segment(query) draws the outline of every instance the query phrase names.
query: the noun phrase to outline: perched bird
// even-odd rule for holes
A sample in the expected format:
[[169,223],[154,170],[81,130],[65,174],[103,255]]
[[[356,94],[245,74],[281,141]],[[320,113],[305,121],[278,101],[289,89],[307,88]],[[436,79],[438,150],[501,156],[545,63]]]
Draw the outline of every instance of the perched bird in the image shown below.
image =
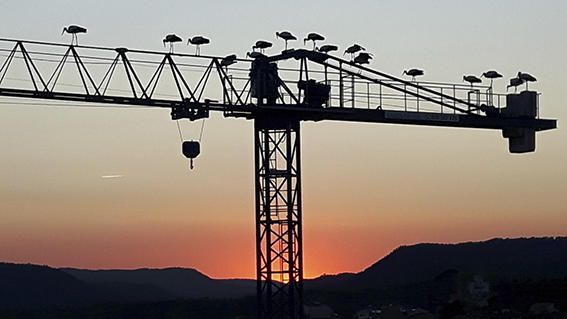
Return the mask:
[[71,45],[75,44],[78,45],[78,34],[81,33],[87,33],[87,29],[83,27],[76,25],[71,25],[67,27],[64,27],[62,32],[61,35],[65,34],[63,33],[68,33],[72,35],[72,38]]
[[481,83],[482,81],[481,79],[473,75],[466,75],[468,76],[463,76],[463,80],[470,83],[472,89],[474,83]]
[[280,38],[284,40],[285,42],[285,50],[287,50],[288,46],[288,41],[293,41],[298,39],[292,34],[288,31],[283,31],[281,32],[276,32],[276,38]]
[[182,42],[182,39],[178,36],[174,34],[169,34],[165,36],[165,37],[162,41],[165,48],[166,43],[170,44],[169,45],[169,52],[172,53],[173,53],[173,49],[174,43],[178,42]]
[[404,71],[402,75],[407,75],[412,77],[412,81],[415,81],[415,77],[418,76],[422,76],[424,75],[424,71],[420,69],[412,68],[414,69],[404,70]]
[[527,73],[518,72],[517,77],[518,78],[522,80],[526,83],[526,90],[528,90],[528,83],[531,82],[536,82],[537,80],[536,78],[531,75]]
[[188,39],[188,45],[191,44],[196,46],[196,50],[195,55],[199,56],[200,54],[200,46],[203,45],[211,43],[209,39],[202,36],[195,36],[193,37]]
[[257,49],[259,49],[261,53],[264,53],[264,51],[267,47],[268,48],[272,47],[272,43],[267,41],[262,40],[258,40],[252,48],[254,52]]
[[359,55],[354,58],[353,62],[357,64],[369,64],[371,59],[373,58],[371,54],[363,52],[362,51]]
[[316,41],[324,41],[325,39],[326,38],[321,35],[316,33],[309,33],[305,39],[304,37],[304,44],[308,41],[313,41],[313,50],[315,50],[316,46]]
[[263,53],[255,51],[251,52],[248,52],[246,55],[247,57],[255,59],[262,57],[266,57]]
[[237,63],[236,58],[237,60],[237,56],[234,53],[223,58],[220,62],[221,67],[225,67],[226,68],[231,65]]
[[510,79],[509,84],[507,87],[507,90],[512,87],[516,88],[515,89],[515,92],[517,92],[517,87],[523,84],[524,82],[524,80],[518,77]]
[[346,55],[347,53],[351,55],[351,61],[354,57],[354,53],[355,54],[358,52],[367,50],[365,48],[357,44],[353,44],[353,45],[349,47],[345,50],[343,55]]
[[493,84],[493,80],[497,78],[501,78],[503,76],[496,71],[492,70],[491,70],[483,73],[482,73],[481,77],[486,77],[484,78],[490,79],[490,88],[492,89]]
[[315,49],[318,51],[327,54],[330,52],[334,51],[338,51],[338,46],[334,45],[324,45]]

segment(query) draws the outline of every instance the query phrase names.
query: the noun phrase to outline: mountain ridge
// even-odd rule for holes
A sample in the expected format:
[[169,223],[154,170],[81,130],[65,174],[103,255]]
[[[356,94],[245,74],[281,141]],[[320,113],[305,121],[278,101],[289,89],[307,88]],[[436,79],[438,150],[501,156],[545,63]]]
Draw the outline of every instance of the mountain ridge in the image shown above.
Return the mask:
[[[451,244],[425,243],[401,246],[360,272],[325,275],[305,281],[305,290],[310,291],[362,291],[370,289],[406,289],[424,282],[441,281],[455,273],[475,275],[481,275],[490,281],[567,279],[567,237],[532,237],[528,238],[494,238],[486,241]],[[38,307],[56,305],[81,305],[114,302],[122,303],[145,302],[191,299],[236,299],[254,295],[256,287],[255,279],[214,279],[193,268],[174,267],[156,268],[86,270],[74,268],[54,268],[39,265],[0,263],[0,307],[22,307],[33,305]]]

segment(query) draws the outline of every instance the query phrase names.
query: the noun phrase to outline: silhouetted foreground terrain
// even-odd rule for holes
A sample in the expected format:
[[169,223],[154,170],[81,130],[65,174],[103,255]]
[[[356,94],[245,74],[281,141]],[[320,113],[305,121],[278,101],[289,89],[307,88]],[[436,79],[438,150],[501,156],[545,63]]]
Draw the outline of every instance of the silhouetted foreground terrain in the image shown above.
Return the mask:
[[[505,311],[512,316],[528,311],[533,303],[553,303],[558,311],[567,309],[567,238],[533,238],[529,239],[495,239],[483,242],[455,244],[422,244],[401,247],[360,273],[325,276],[305,282],[306,303],[324,303],[345,318],[352,318],[353,314],[369,305],[396,304],[422,308],[441,318],[451,318],[460,313],[479,311],[478,318],[489,317],[484,311]],[[255,282],[251,280],[222,280],[212,279],[193,269],[172,268],[164,269],[106,270],[55,269],[45,266],[0,263],[0,318],[140,318],[253,318],[255,302]],[[507,318],[500,312],[495,318]]]

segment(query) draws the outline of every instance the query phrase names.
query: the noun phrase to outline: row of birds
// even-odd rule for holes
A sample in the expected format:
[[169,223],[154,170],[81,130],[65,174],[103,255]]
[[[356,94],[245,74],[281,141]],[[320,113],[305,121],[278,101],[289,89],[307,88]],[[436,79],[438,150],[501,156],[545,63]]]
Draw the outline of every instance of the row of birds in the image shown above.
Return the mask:
[[[350,54],[353,62],[357,64],[369,64],[372,58],[372,54],[364,52],[366,49],[358,44],[354,44],[345,50],[343,55]],[[338,46],[329,44],[316,47],[317,41],[324,41],[325,37],[317,33],[310,33],[303,39],[304,45],[309,41],[313,42],[313,50],[327,54],[331,52],[338,51]],[[510,79],[507,89],[512,87],[516,88],[525,83],[528,89],[528,83],[537,81],[535,77],[527,73],[518,72],[517,77]],[[272,43],[264,40],[259,40],[252,46],[252,52],[247,53],[247,57],[256,58],[264,54],[265,49],[272,47]],[[64,28],[62,34],[67,33],[72,34],[72,40],[71,44],[78,43],[77,35],[80,33],[86,33],[88,29],[76,25],[72,25]],[[210,43],[210,39],[202,36],[195,36],[188,39],[188,43],[196,46],[196,55],[200,55],[200,46],[205,45]],[[173,53],[174,44],[183,41],[180,37],[174,34],[168,34],[162,41],[164,46],[168,43],[170,52]],[[276,37],[285,40],[285,50],[288,50],[288,42],[298,40],[290,31],[275,32]],[[491,80],[490,87],[491,88],[495,79],[503,77],[497,71],[491,70],[484,73],[480,76]],[[405,70],[402,75],[410,76],[414,81],[416,77],[425,75],[423,70],[414,68],[413,69]],[[462,80],[470,83],[471,89],[474,84],[482,82],[481,78],[474,75],[465,75]],[[237,55],[229,55],[221,61],[221,66],[227,66],[236,63]]]
[[[352,61],[359,64],[368,64],[372,58],[372,54],[359,51],[365,51],[365,48],[357,44],[354,44],[346,49],[344,54],[351,54]],[[325,37],[317,33],[310,33],[303,39],[305,44],[309,41],[313,41],[313,49],[320,52],[327,54],[334,51],[338,51],[338,46],[329,44],[319,47],[315,46],[317,41],[324,41]],[[272,47],[272,43],[264,40],[259,40],[253,45],[252,52],[248,52],[247,56],[254,58],[264,53],[265,49]],[[83,33],[87,33],[87,29],[77,25],[71,25],[64,28],[62,34],[67,33],[72,35],[72,39],[71,44],[75,44],[78,45],[78,34]],[[191,44],[196,46],[196,55],[200,55],[200,46],[205,45],[210,43],[210,39],[200,35],[188,38],[188,45]],[[164,46],[169,45],[170,54],[172,53],[174,48],[174,44],[183,41],[182,38],[175,34],[167,34],[162,41]],[[290,32],[286,30],[281,32],[276,32],[276,38],[282,38],[285,42],[285,50],[288,50],[288,41],[293,41],[298,39]],[[358,56],[354,57],[354,55],[359,52],[360,52]]]
[[[485,72],[479,77],[472,75],[467,75],[463,76],[463,81],[468,82],[472,88],[474,84],[482,83],[482,77],[490,80],[490,88],[492,89],[493,84],[493,80],[504,77],[501,74],[493,70]],[[535,77],[530,74],[522,72],[518,72],[516,77],[511,79],[507,88],[508,90],[512,87],[516,88],[521,85],[525,83],[526,85],[526,89],[528,89],[528,83],[538,81]],[[412,69],[404,71],[402,75],[406,75],[411,76],[414,81],[417,76],[422,76],[425,74],[423,70],[419,69]]]
[[[518,72],[516,77],[510,79],[507,89],[514,87],[515,89],[519,86],[525,83],[526,85],[526,89],[527,91],[529,82],[536,82],[537,80],[535,77],[528,73]],[[493,87],[493,80],[504,77],[496,71],[492,70],[485,72],[480,76],[485,78],[490,79],[490,88]],[[467,75],[463,77],[463,81],[470,83],[471,87],[476,83],[480,83],[482,82],[481,78],[477,77],[474,75]]]

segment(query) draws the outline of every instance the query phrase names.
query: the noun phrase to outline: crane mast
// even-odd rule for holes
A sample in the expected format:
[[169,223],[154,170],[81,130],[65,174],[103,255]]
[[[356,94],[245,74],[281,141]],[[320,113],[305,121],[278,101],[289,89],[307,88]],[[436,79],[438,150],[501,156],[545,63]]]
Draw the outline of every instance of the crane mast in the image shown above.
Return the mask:
[[[287,50],[278,55],[236,60],[237,64],[229,68],[222,65],[223,57],[203,56],[114,48],[84,46],[6,39],[0,39],[0,50],[5,57],[0,67],[0,96],[104,105],[131,105],[170,109],[172,120],[188,119],[192,121],[208,118],[211,112],[221,112],[225,117],[242,118],[254,121],[254,150],[257,300],[258,319],[289,319],[303,318],[303,262],[300,122],[305,121],[338,121],[501,130],[504,138],[508,138],[510,153],[535,152],[535,132],[556,128],[556,120],[539,118],[538,93],[533,91],[507,94],[495,94],[491,87],[446,83],[408,81],[323,53],[306,50]],[[65,67],[72,68],[78,83],[63,87],[61,76]],[[16,61],[22,62],[19,74],[26,74],[22,79],[8,75]],[[120,72],[126,80],[120,81],[121,89],[113,89],[111,84]],[[184,146],[184,153],[198,155],[198,148],[186,151]],[[166,81],[169,93],[159,92]]]

